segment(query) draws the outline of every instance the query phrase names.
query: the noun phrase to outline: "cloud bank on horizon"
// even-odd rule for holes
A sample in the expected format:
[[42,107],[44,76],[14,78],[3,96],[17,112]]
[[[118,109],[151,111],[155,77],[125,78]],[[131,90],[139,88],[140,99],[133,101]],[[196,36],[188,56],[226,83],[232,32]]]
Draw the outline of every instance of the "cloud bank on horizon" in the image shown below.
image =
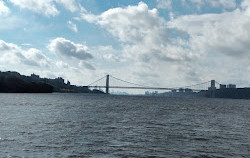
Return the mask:
[[119,78],[140,84],[151,86],[172,87],[188,85],[213,79],[223,83],[235,83],[240,86],[250,86],[250,62],[250,0],[157,0],[153,1],[143,0],[126,2],[122,0],[113,1],[107,0],[100,1],[62,0],[46,0],[42,1],[32,0],[0,0],[0,71],[16,71],[27,75],[35,73],[43,77],[55,77],[60,76],[71,81],[71,83],[79,85],[86,85],[92,81],[101,77],[108,73]]

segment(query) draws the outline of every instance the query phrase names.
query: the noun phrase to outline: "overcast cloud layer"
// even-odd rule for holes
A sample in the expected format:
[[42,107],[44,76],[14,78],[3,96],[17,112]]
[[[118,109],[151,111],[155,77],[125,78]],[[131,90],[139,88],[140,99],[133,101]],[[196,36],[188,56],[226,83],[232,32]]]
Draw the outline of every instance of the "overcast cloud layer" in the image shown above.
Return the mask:
[[[246,0],[239,1],[233,0],[155,0],[153,4],[141,1],[128,5],[104,6],[108,9],[99,10],[95,9],[95,5],[103,5],[102,3],[91,5],[87,2],[83,2],[68,0],[48,0],[44,1],[30,0],[13,0],[7,1],[0,0],[0,22],[7,24],[0,27],[0,71],[14,70],[24,74],[35,73],[45,77],[55,77],[60,76],[70,80],[73,84],[86,85],[92,81],[101,77],[108,73],[128,81],[151,86],[174,87],[181,85],[188,85],[213,79],[221,83],[234,83],[240,86],[250,86],[249,64],[250,46],[250,2]],[[31,16],[32,26],[25,17],[28,12]],[[177,6],[187,11],[176,10]],[[19,9],[20,15],[15,11]],[[10,33],[15,31],[17,35]]]

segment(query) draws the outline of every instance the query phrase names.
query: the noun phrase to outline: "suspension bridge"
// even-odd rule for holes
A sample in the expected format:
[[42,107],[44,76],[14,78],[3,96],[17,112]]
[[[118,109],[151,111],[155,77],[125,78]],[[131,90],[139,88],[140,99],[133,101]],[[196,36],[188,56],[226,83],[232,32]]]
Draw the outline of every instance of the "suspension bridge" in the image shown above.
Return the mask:
[[[198,92],[205,90],[212,89],[216,89],[216,84],[219,85],[219,83],[214,80],[209,81],[191,85],[179,87],[155,87],[142,85],[134,83],[120,79],[111,75],[107,75],[93,82],[86,86],[85,87],[98,89],[104,88],[106,94],[109,94],[110,89],[128,89],[147,90],[157,90],[176,91],[183,92],[187,91]],[[113,84],[112,85],[110,81],[111,79],[115,81],[119,81],[120,83]],[[121,84],[123,83],[127,84],[125,85]]]

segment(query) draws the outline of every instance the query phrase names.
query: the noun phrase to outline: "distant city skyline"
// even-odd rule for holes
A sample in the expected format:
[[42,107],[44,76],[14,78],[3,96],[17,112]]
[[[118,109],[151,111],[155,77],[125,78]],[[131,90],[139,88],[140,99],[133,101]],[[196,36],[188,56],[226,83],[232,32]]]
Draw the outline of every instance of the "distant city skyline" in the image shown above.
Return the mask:
[[40,76],[49,78],[62,77],[75,85],[86,85],[106,74],[110,74],[131,82],[150,86],[172,87],[189,85],[213,79],[221,83],[231,83],[241,87],[250,86],[250,10],[250,0],[126,0],[45,0],[41,1],[35,0],[0,0],[0,71],[16,71],[26,75],[34,73]]

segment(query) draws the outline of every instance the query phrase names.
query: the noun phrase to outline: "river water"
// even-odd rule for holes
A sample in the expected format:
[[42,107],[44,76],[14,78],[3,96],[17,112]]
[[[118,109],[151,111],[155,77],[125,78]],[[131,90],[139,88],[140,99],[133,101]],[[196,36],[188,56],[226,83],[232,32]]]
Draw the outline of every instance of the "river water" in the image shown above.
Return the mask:
[[84,94],[65,94],[53,93],[51,94],[0,94],[0,157],[105,157],[109,158],[116,157],[191,157],[195,158],[202,157],[209,158],[215,157],[250,158],[250,100],[213,99],[201,98],[174,98],[162,97],[128,96],[92,95]]

